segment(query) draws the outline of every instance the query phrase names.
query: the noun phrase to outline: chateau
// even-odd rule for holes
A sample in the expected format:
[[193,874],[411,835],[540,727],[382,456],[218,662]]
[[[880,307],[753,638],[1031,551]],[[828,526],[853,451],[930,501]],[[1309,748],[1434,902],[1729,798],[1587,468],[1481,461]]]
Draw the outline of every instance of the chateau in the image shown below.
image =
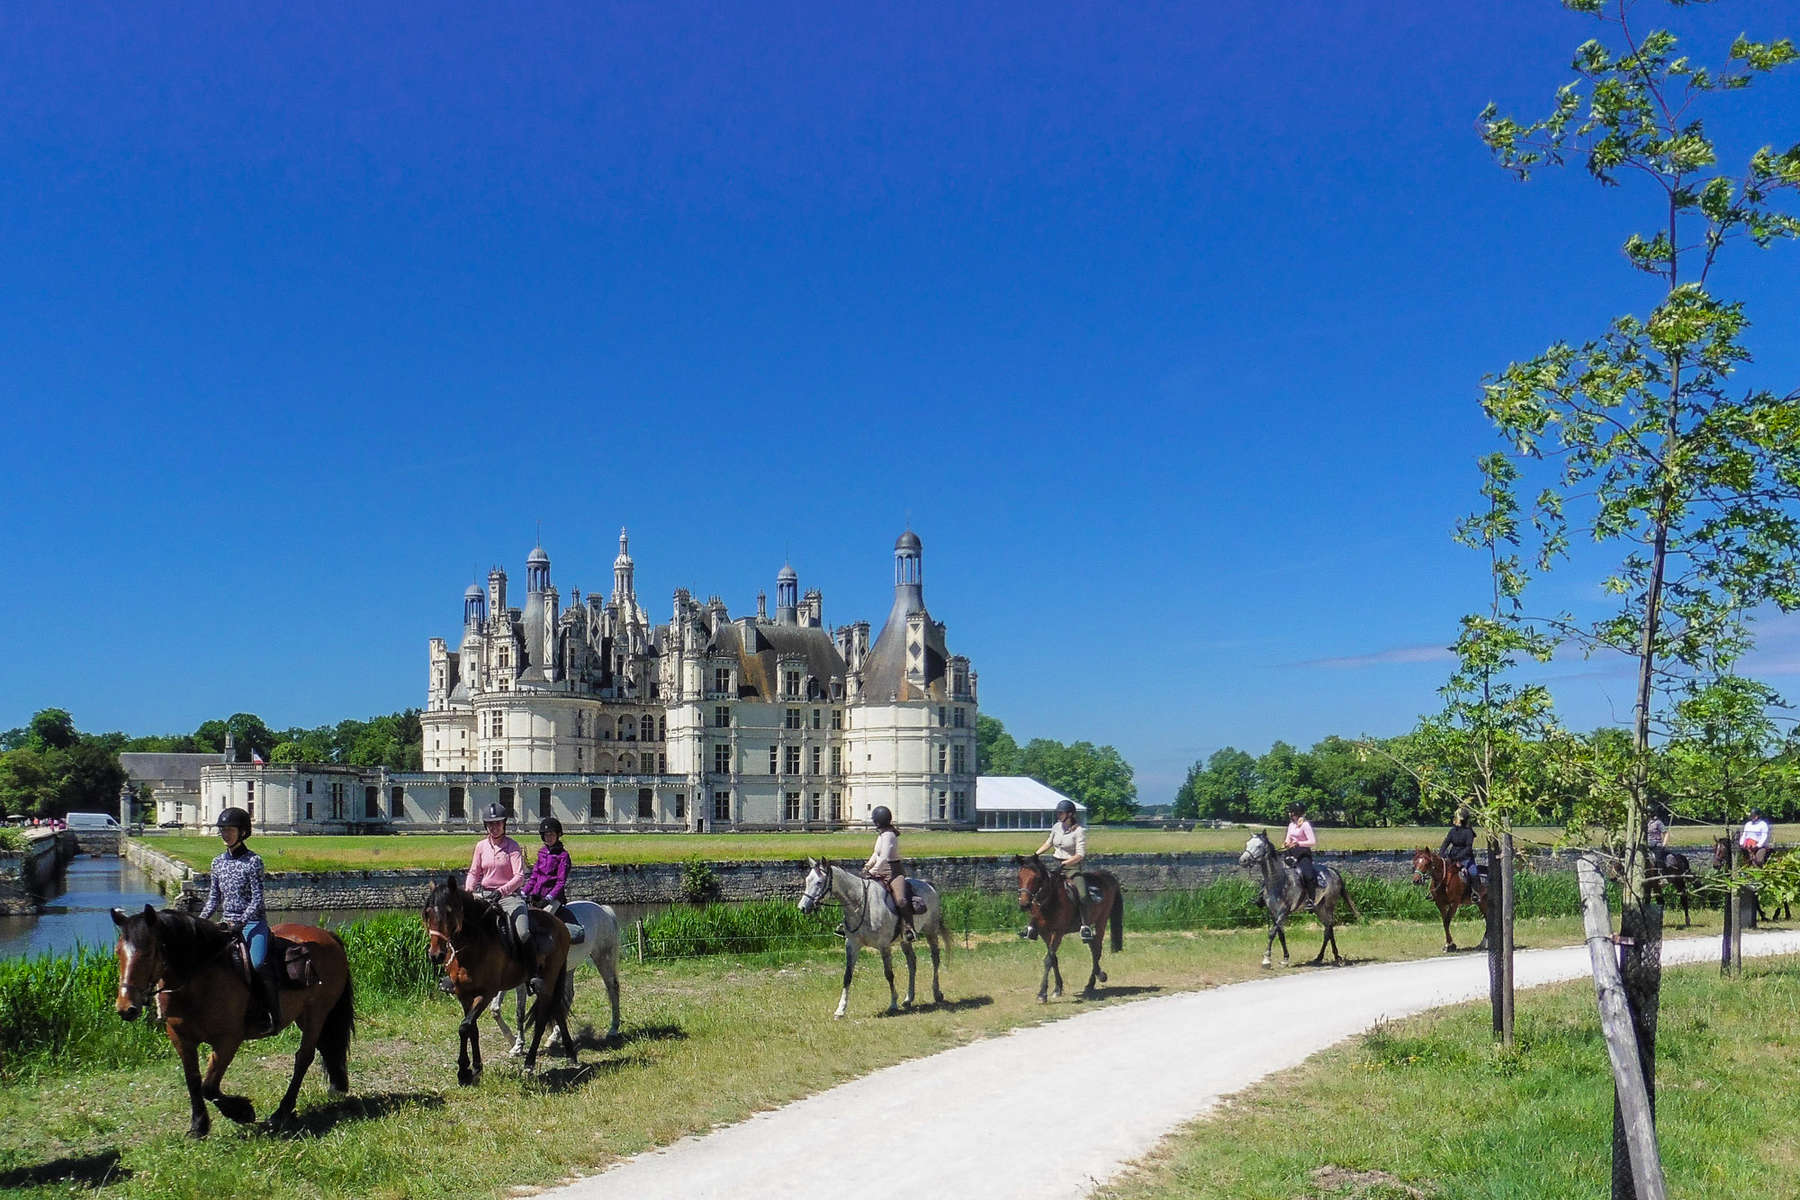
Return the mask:
[[402,772],[317,764],[220,764],[204,768],[193,824],[205,826],[229,803],[250,808],[260,831],[322,832],[355,829],[464,829],[497,800],[527,827],[554,815],[570,830],[823,829],[865,824],[873,807],[886,804],[904,827],[975,828],[977,678],[967,658],[949,654],[944,625],[933,620],[924,602],[922,542],[910,529],[894,544],[894,603],[872,643],[868,621],[826,629],[820,591],[801,592],[791,564],[777,574],[774,616],[759,593],[756,615],[733,618],[717,595],[704,601],[676,589],[668,622],[655,625],[637,597],[627,534],[621,531],[609,597],[571,592],[565,608],[541,545],[527,558],[523,606],[510,603],[507,574],[497,567],[462,597],[462,628],[454,650],[443,637],[429,641],[422,772]]

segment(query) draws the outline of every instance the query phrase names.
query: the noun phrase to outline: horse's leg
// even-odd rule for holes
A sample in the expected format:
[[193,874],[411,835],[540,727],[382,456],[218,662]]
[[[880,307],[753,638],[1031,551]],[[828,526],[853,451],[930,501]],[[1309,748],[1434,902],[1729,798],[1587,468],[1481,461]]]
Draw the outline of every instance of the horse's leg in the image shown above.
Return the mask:
[[516,1032],[508,1026],[504,1018],[504,1003],[497,1003],[491,1006],[490,1013],[504,1040],[511,1040],[510,1056],[517,1057],[524,1052],[524,1019],[526,1000],[523,986],[515,990],[515,1021],[518,1027]]
[[301,1042],[295,1054],[293,1072],[287,1089],[275,1112],[268,1118],[268,1125],[277,1126],[294,1117],[297,1096],[304,1077],[314,1058],[323,1024],[323,1013],[307,1013],[302,1028]]
[[246,1097],[223,1094],[219,1086],[223,1075],[228,1068],[242,1042],[241,1038],[227,1038],[214,1041],[202,1082],[202,1094],[214,1103],[226,1117],[241,1125],[255,1121],[254,1106]]
[[1065,935],[1063,931],[1049,936],[1054,939],[1050,947],[1050,962],[1054,983],[1053,997],[1060,998],[1064,992],[1064,985],[1060,970],[1060,945]]
[[524,1068],[527,1073],[533,1073],[544,1031],[558,1003],[561,992],[562,977],[567,971],[566,958],[551,975],[551,985],[538,996],[532,1008],[533,1036],[525,1057]]
[[916,976],[917,961],[914,943],[902,941],[902,947],[908,969],[908,991],[904,1006],[909,1009],[913,1007],[915,1002]]
[[[1104,981],[1105,977],[1100,967],[1103,939],[1096,935],[1088,945],[1092,955],[1092,967],[1089,979],[1083,989],[1083,996],[1091,996],[1095,994],[1097,981]],[[1104,928],[1102,923],[1097,929]]]
[[1443,925],[1445,942],[1444,949],[1445,953],[1454,952],[1457,948],[1452,937],[1451,926],[1455,909],[1446,896],[1445,900],[1438,904]]
[[1040,1003],[1046,1003],[1048,998],[1050,975],[1056,959],[1055,946],[1058,935],[1051,931],[1039,929],[1046,949],[1043,961],[1043,973],[1037,998]]
[[890,987],[890,1007],[888,1011],[891,1015],[899,1011],[899,1004],[892,959],[892,947],[890,943],[879,947],[885,977]]
[[856,962],[860,947],[854,935],[845,939],[845,964],[843,978],[843,987],[839,1004],[833,1015],[835,1020],[843,1018],[847,1010],[847,1001]]
[[188,1042],[170,1030],[169,1035],[179,1054],[190,1098],[191,1118],[188,1136],[192,1138],[203,1138],[210,1132],[210,1117],[203,1092],[198,1057],[198,1044]]
[[461,1038],[458,1066],[458,1083],[465,1085],[473,1084],[482,1071],[482,1063],[479,1040],[479,1019],[493,997],[485,994],[477,994],[471,999],[465,999],[465,1014],[458,1026]]
[[940,952],[939,939],[948,937],[941,925],[928,936],[933,966],[933,977],[932,981],[934,1001],[935,1005],[942,1005],[945,1001],[939,982]]
[[606,1036],[608,1043],[619,1038],[621,1028],[620,987],[617,965],[617,956],[616,951],[603,956],[598,964],[603,977],[611,1014],[611,1023]]
[[[1269,928],[1265,949],[1265,954],[1261,965],[1265,968],[1272,967],[1272,951],[1278,930],[1278,924],[1272,919]],[[1271,905],[1270,912],[1275,911]],[[1285,956],[1285,940],[1284,942],[1284,958]]]

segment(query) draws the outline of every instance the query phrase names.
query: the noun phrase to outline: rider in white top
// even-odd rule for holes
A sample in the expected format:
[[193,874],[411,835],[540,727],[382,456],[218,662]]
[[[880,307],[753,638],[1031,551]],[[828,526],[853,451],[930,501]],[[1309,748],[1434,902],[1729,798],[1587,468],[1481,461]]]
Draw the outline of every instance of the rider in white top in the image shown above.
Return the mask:
[[904,941],[911,941],[915,938],[902,863],[898,853],[898,832],[892,821],[891,811],[885,806],[876,806],[871,813],[871,821],[879,831],[875,846],[863,869],[863,876],[884,883],[889,889],[899,921],[900,935]]
[[[1055,806],[1057,821],[1036,854],[1052,853],[1056,861],[1056,868],[1074,901],[1080,915],[1079,937],[1085,942],[1091,942],[1095,935],[1091,924],[1085,878],[1076,868],[1085,860],[1086,842],[1085,828],[1079,823],[1077,808],[1073,801],[1065,798]],[[1019,936],[1029,939],[1038,936],[1035,927],[1028,923]]]
[[1746,852],[1751,866],[1761,866],[1766,862],[1772,834],[1771,826],[1760,809],[1753,808],[1740,834],[1740,845]]

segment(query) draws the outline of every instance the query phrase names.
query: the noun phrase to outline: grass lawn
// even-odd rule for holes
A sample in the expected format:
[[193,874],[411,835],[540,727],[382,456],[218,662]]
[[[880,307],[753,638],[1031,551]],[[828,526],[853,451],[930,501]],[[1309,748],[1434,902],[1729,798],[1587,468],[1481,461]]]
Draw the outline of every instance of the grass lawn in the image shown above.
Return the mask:
[[[1517,1011],[1517,1052],[1504,1055],[1491,1045],[1486,1004],[1458,1006],[1389,1025],[1245,1091],[1173,1137],[1129,1176],[1100,1191],[1096,1200],[1240,1200],[1247,1197],[1317,1200],[1570,1200],[1609,1195],[1612,1084],[1590,981],[1521,993]],[[1670,1196],[1729,1196],[1737,1200],[1787,1200],[1796,1194],[1800,1158],[1800,961],[1790,958],[1747,963],[1741,980],[1721,980],[1714,966],[1684,967],[1664,974],[1658,1042],[1658,1124],[1664,1169]]]
[[[873,842],[867,831],[820,833],[719,834],[572,834],[564,838],[576,863],[667,863],[695,856],[712,861],[798,859],[812,855],[861,860]],[[466,866],[480,831],[466,833],[383,836],[261,836],[252,842],[270,871],[360,870],[374,868],[449,868]],[[1178,831],[1099,827],[1089,829],[1089,847],[1098,859],[1109,853],[1241,852],[1249,832],[1238,829]],[[902,834],[907,857],[954,857],[1029,853],[1043,842],[1042,830],[981,833],[915,831]],[[1435,827],[1395,827],[1366,829],[1320,829],[1319,838],[1324,850],[1400,850],[1439,845],[1445,830]],[[221,847],[215,835],[184,835],[150,837],[146,843],[197,870],[205,870]],[[1517,837],[1522,846],[1552,844],[1560,831],[1545,829],[1519,830]],[[1680,833],[1703,842],[1711,831],[1684,826]],[[535,848],[535,837],[519,839],[529,852]]]
[[[474,1089],[454,1085],[456,1007],[447,996],[373,1003],[361,1010],[351,1058],[352,1096],[333,1100],[315,1073],[300,1094],[301,1135],[276,1139],[215,1117],[213,1135],[201,1144],[186,1140],[187,1101],[172,1052],[150,1065],[24,1077],[0,1090],[0,1189],[19,1196],[91,1195],[159,1198],[240,1195],[279,1197],[499,1197],[520,1186],[546,1185],[633,1153],[808,1095],[872,1070],[1013,1028],[1159,992],[1203,988],[1260,975],[1261,931],[1128,934],[1125,953],[1106,959],[1113,982],[1100,1001],[1035,1003],[1041,948],[1004,935],[981,939],[950,957],[943,976],[950,1003],[888,1018],[878,959],[866,956],[851,995],[850,1020],[833,1022],[842,952],[824,951],[771,965],[727,957],[624,967],[625,1044],[608,1050],[588,1045],[576,1070],[553,1058],[537,1079],[525,1078],[484,1019],[487,1072]],[[1434,925],[1377,921],[1344,929],[1339,939],[1356,962],[1386,961],[1432,954],[1439,943]],[[294,1044],[293,1032],[247,1048],[226,1077],[227,1092],[247,1095],[266,1113],[284,1086]],[[1579,941],[1578,922],[1564,918],[1520,923],[1520,942],[1537,947]],[[577,984],[577,1023],[604,1028],[606,998],[590,971]],[[1311,953],[1318,926],[1304,919],[1294,949]],[[1475,1054],[1485,1053],[1486,1032],[1470,1034]]]

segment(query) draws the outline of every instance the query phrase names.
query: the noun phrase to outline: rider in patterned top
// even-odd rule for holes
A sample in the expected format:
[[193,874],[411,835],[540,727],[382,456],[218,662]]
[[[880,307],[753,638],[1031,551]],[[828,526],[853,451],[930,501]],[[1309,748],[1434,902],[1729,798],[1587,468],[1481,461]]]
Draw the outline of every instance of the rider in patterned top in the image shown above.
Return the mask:
[[260,856],[250,850],[246,843],[251,831],[251,818],[245,809],[230,806],[221,812],[217,825],[226,850],[214,858],[209,868],[209,895],[199,915],[204,920],[219,911],[227,923],[239,925],[252,969],[253,985],[246,1019],[249,1029],[259,1037],[272,1031],[278,1006],[276,984],[267,965],[271,936],[263,895],[264,864]]
[[1465,807],[1459,809],[1453,819],[1453,824],[1440,845],[1439,854],[1464,874],[1468,891],[1473,894],[1479,887],[1479,871],[1474,845],[1475,834],[1470,822],[1470,811]]
[[863,869],[863,876],[884,883],[891,893],[899,919],[902,938],[907,942],[915,939],[903,868],[898,852],[898,831],[892,820],[892,814],[886,806],[878,805],[871,811],[870,818],[879,833],[873,850]]

